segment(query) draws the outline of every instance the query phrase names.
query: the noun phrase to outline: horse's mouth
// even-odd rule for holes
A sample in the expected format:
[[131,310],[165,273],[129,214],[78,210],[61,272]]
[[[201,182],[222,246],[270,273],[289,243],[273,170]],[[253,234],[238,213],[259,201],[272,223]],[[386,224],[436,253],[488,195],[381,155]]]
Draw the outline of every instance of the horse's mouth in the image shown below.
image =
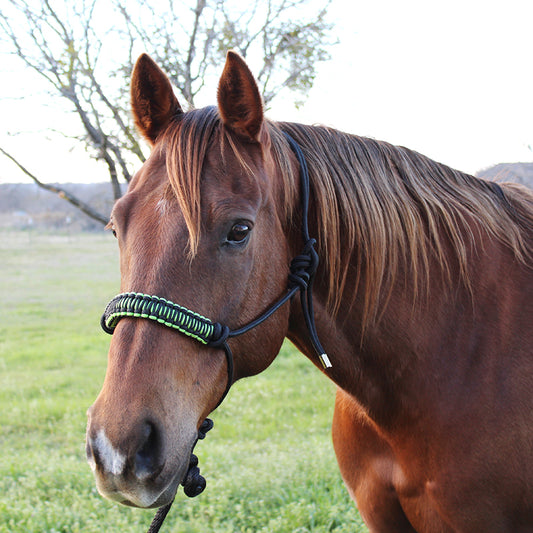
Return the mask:
[[126,487],[121,483],[115,483],[111,480],[106,480],[106,487],[97,481],[97,487],[100,494],[106,498],[126,506],[147,509],[161,507],[173,501],[176,494],[182,478],[186,473],[182,476],[175,476],[165,488],[160,490],[143,486],[139,486],[132,488]]

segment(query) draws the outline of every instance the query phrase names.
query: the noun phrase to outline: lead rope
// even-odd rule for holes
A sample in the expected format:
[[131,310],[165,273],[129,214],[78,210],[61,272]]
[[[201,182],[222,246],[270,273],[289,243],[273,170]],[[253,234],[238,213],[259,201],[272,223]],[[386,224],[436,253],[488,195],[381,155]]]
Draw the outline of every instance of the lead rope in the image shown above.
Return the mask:
[[[289,286],[287,293],[255,320],[237,330],[232,330],[218,322],[214,323],[205,317],[179,305],[159,297],[136,293],[127,293],[121,294],[112,299],[107,306],[101,320],[102,327],[107,333],[112,334],[119,320],[125,317],[145,318],[156,321],[166,326],[177,330],[210,347],[223,349],[226,357],[228,378],[226,388],[215,409],[222,403],[228,393],[233,381],[233,356],[228,342],[229,338],[243,334],[264,322],[299,291],[302,310],[312,345],[325,369],[331,368],[332,365],[319,340],[315,325],[312,294],[312,288],[319,261],[318,255],[314,247],[317,240],[310,238],[308,228],[308,217],[310,186],[308,169],[304,155],[300,147],[290,135],[283,132],[300,165],[300,171],[302,211],[302,234],[304,245],[302,253],[294,258],[290,263]],[[192,452],[188,471],[182,484],[186,495],[193,498],[205,490],[206,480],[200,474],[197,457]],[[173,501],[159,508],[149,528],[147,533],[158,533],[172,505]],[[206,433],[213,427],[213,422],[207,417],[200,427],[197,440],[205,438]]]
[[[195,497],[202,493],[206,486],[206,480],[200,473],[197,456],[191,453],[188,471],[182,484],[184,487],[184,493],[189,497]],[[166,517],[172,506],[174,498],[169,503],[159,508],[150,525],[147,533],[158,533]],[[213,428],[214,424],[211,419],[206,418],[200,427],[198,434],[198,438],[196,442],[205,438],[207,432]],[[196,445],[195,443],[193,450]]]
[[159,508],[150,525],[147,533],[158,533],[174,501],[174,498],[167,504]]

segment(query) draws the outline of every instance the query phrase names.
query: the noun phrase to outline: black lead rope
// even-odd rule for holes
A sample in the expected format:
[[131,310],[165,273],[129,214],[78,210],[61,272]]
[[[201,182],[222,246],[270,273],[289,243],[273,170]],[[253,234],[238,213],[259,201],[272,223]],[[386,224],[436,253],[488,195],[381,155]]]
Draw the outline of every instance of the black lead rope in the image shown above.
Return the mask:
[[[191,454],[188,471],[182,484],[184,487],[184,493],[189,497],[195,497],[202,493],[206,486],[206,481],[204,477],[200,475],[200,471],[198,465],[198,459],[196,455]],[[174,497],[169,503],[159,508],[150,525],[147,533],[158,533],[174,501]],[[211,430],[214,425],[212,419],[206,418],[199,429],[197,441],[205,438],[207,432]]]
[[[210,347],[223,349],[226,357],[227,365],[227,386],[215,409],[222,403],[228,393],[233,381],[233,358],[228,339],[246,333],[266,320],[295,295],[299,291],[304,318],[311,342],[324,368],[329,369],[332,365],[319,340],[314,319],[312,288],[319,261],[318,255],[314,247],[316,240],[309,237],[308,222],[309,198],[310,192],[309,175],[305,157],[300,147],[290,135],[283,132],[300,165],[303,251],[290,262],[289,286],[286,294],[257,318],[241,328],[232,330],[228,327],[163,298],[139,293],[123,293],[112,299],[107,306],[101,320],[102,329],[111,335],[119,321],[125,317],[143,318],[155,321],[165,326],[176,330]],[[207,483],[199,471],[197,458],[191,451],[191,459],[186,477],[182,483],[186,495],[190,497],[198,496],[204,489]],[[159,508],[147,533],[157,533],[170,509],[172,502]],[[206,417],[199,430],[198,439],[203,439],[205,435],[213,426],[213,422]]]

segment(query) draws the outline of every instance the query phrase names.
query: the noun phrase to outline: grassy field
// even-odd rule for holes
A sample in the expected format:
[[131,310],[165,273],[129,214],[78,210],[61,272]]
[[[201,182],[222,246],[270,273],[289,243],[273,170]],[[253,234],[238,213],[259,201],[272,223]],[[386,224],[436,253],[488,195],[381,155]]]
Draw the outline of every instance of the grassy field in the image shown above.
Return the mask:
[[[95,488],[92,475],[85,461],[84,440],[87,407],[93,402],[103,381],[109,337],[100,330],[99,319],[106,302],[119,291],[118,258],[115,241],[108,234],[47,235],[25,232],[0,232],[0,532],[142,532],[149,524],[154,512],[123,507],[100,498]],[[187,499],[180,490],[162,532],[367,532],[341,481],[329,436],[335,387],[288,343],[271,368],[259,376],[237,383],[214,416],[215,428],[195,449],[208,484],[205,492],[196,499]]]

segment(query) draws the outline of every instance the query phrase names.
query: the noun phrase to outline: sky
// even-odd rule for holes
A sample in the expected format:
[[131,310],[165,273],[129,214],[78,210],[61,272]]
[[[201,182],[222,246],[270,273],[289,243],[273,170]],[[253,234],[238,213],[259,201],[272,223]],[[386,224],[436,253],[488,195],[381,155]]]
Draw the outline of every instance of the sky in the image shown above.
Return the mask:
[[[484,1],[472,0],[335,0],[327,16],[334,24],[339,43],[331,50],[332,60],[320,65],[315,83],[304,106],[297,110],[285,100],[278,101],[267,114],[272,119],[324,124],[349,132],[406,146],[460,170],[472,173],[501,162],[533,161],[533,53],[533,2],[529,0]],[[17,63],[1,53],[0,80],[0,114],[3,126],[0,130],[0,146],[13,153],[31,170],[47,181],[102,181],[107,179],[105,168],[90,160],[81,148],[47,133],[49,128],[59,128],[64,118],[63,107],[51,102],[37,82],[35,75],[21,70]],[[0,155],[0,182],[29,181],[16,167]],[[215,104],[216,90],[213,86],[212,96],[196,105]]]

